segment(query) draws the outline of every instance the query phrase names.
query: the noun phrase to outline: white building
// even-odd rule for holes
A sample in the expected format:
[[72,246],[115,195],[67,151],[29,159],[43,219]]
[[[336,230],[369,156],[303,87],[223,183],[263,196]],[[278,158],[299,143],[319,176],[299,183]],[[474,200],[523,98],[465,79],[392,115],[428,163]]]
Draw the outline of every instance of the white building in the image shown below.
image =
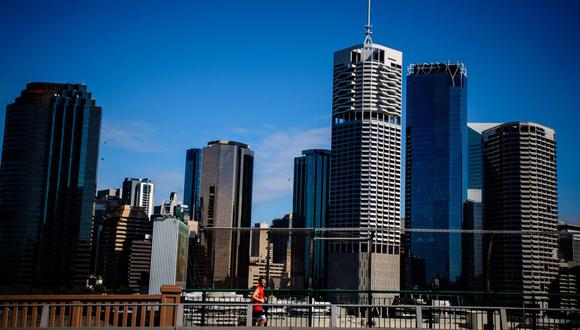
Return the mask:
[[165,284],[178,285],[185,287],[187,275],[188,252],[189,240],[189,226],[179,219],[171,217],[166,218],[162,217],[154,218],[153,229],[150,278],[149,285],[149,294],[160,294],[160,287]]
[[154,209],[154,182],[146,178],[142,179],[130,178],[126,178],[123,183],[122,199],[124,204],[134,206],[138,206],[144,208],[148,216],[152,216]]

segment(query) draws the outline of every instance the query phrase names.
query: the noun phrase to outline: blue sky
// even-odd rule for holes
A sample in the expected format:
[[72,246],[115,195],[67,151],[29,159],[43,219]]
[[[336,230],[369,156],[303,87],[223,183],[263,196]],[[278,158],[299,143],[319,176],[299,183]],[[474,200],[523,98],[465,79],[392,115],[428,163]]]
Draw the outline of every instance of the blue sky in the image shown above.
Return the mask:
[[[22,1],[0,0],[0,125],[3,133],[5,106],[13,101],[28,81],[85,82],[103,111],[99,188],[119,187],[124,177],[149,177],[157,183],[156,204],[176,190],[182,196],[185,155],[186,148],[205,146],[208,141],[218,139],[236,140],[250,144],[256,154],[254,202],[254,221],[268,221],[291,210],[292,160],[302,149],[329,147],[333,51],[363,42],[366,7],[365,0],[290,1]],[[399,1],[373,0],[373,41],[403,51],[405,64],[448,60],[464,62],[468,69],[469,89],[468,120],[474,122],[533,121],[555,128],[558,146],[560,217],[580,223],[580,184],[578,136],[580,79],[580,26],[576,19],[580,2],[572,0],[544,1]]]

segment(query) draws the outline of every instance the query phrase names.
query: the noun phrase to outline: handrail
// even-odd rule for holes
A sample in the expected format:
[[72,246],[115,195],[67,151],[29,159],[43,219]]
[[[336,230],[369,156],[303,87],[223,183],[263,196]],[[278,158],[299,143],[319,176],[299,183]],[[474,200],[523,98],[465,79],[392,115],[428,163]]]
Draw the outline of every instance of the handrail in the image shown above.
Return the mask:
[[[486,291],[436,290],[366,290],[344,289],[265,289],[265,293],[350,293],[357,293],[366,294],[370,292],[372,293],[395,294],[421,294],[444,295],[477,295],[524,296],[551,296],[576,297],[580,297],[580,293],[565,293],[533,292],[505,291],[501,292],[495,291]],[[197,292],[251,292],[251,289],[227,289],[205,288],[192,288],[183,290],[184,293]]]

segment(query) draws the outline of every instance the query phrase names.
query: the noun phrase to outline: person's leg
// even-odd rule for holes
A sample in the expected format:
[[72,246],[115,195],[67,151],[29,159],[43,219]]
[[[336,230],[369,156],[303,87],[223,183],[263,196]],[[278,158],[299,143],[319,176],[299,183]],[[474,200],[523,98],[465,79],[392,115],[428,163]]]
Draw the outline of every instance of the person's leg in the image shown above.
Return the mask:
[[259,321],[258,326],[265,326],[267,321],[265,313],[262,310],[262,313],[259,318]]

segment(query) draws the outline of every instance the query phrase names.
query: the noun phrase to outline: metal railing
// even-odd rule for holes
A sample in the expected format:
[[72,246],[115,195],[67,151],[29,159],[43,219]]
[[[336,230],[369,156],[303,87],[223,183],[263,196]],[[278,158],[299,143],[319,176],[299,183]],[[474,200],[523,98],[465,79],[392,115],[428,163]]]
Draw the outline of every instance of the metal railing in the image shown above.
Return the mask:
[[[580,316],[577,312],[554,309],[525,308],[465,307],[406,305],[342,305],[320,304],[264,304],[268,321],[267,326],[279,328],[306,327],[333,328],[367,328],[374,327],[396,329],[421,328],[426,329],[496,329],[500,330],[513,329],[580,329]],[[253,326],[252,311],[253,305],[225,303],[220,304],[184,303],[183,326],[188,327],[212,326],[245,327]]]
[[[529,308],[470,307],[413,305],[373,305],[320,303],[314,304],[278,303],[263,305],[268,321],[266,326],[280,328],[306,327],[329,328],[368,328],[372,327],[396,329],[421,328],[426,329],[496,329],[500,330],[513,329],[580,329],[580,312],[576,310]],[[253,326],[253,304],[225,302],[218,303],[186,302],[181,304],[145,303],[129,303],[67,304],[53,303],[40,305],[36,304],[18,304],[4,305],[0,310],[1,328],[81,328],[146,327],[150,328],[163,327],[248,327]]]

